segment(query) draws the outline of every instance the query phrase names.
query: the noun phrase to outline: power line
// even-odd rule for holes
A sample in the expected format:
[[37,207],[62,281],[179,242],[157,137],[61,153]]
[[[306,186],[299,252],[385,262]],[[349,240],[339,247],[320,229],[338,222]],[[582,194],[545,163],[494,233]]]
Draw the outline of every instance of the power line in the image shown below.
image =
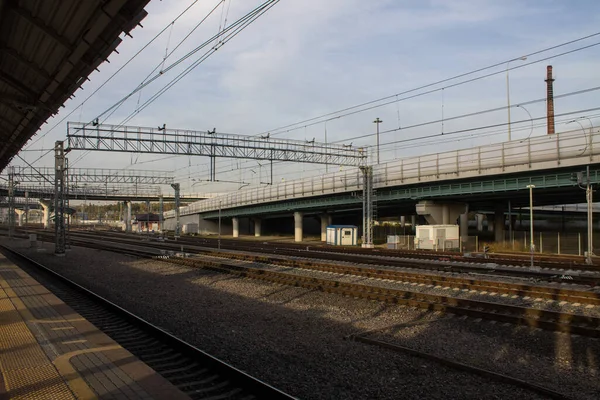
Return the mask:
[[[492,108],[469,113],[441,119],[431,120],[416,124],[406,126],[399,128],[395,128],[380,132],[380,135],[393,132],[402,131],[439,123],[442,121],[446,122],[485,114],[493,112],[502,111],[507,109],[507,106]],[[553,96],[555,99],[564,98],[600,90],[600,86],[589,88],[561,94]],[[365,134],[340,140],[329,142],[332,143],[338,143],[350,141],[367,138],[376,135],[376,133],[368,133],[370,134]],[[519,103],[519,105],[528,105],[546,101],[546,97]],[[515,105],[511,107],[518,107]],[[227,171],[220,171],[222,172],[228,172]],[[187,167],[182,167],[183,169]]]
[[151,44],[159,37],[173,24],[181,17],[192,7],[200,0],[195,0],[170,23],[158,33],[145,45],[137,52],[123,65],[107,79],[94,91],[75,108],[53,126],[49,130],[39,137],[34,141],[28,145],[27,149],[31,146],[36,143],[47,135],[51,132],[62,123],[78,109],[83,106],[86,102],[100,90],[109,82],[119,73],[132,61]]
[[[197,29],[201,25],[206,21],[225,0],[220,0],[188,33],[173,49],[172,51],[165,54],[165,56],[154,68],[130,94],[122,99],[107,110],[95,118],[96,121],[104,116],[109,111],[111,112],[103,119],[105,121],[124,104],[127,99],[137,92],[140,92],[141,97],[141,89],[151,82],[164,74],[164,73],[173,68],[173,64],[165,69],[164,67],[164,63]],[[165,27],[161,33],[165,31],[170,26],[174,26],[175,22],[185,13],[181,13],[178,17],[171,22],[167,27]],[[90,152],[84,152],[73,162],[76,163]],[[154,72],[160,68],[160,72],[154,76],[152,80],[148,81]],[[181,62],[181,59],[179,59],[175,64]],[[181,58],[187,57],[189,54]],[[183,12],[188,10],[190,7]]]
[[[290,132],[299,129],[320,124],[329,121],[360,113],[382,107],[391,104],[419,97],[459,86],[470,83],[497,75],[505,73],[505,70],[490,73],[463,81],[439,88],[434,89],[404,97],[398,99],[349,112],[321,121],[314,122],[279,132],[271,133],[271,135],[277,135]],[[549,56],[541,59],[517,65],[508,69],[509,71],[515,69],[522,68],[555,58],[600,45],[600,41],[592,44],[554,55]],[[415,90],[411,90],[403,93],[411,92]]]
[[[447,78],[415,88],[356,105],[315,117],[266,131],[261,133],[262,134],[269,132],[272,134],[279,134],[284,132],[273,133],[278,131],[299,125],[303,125],[297,128],[304,127],[304,124],[317,120],[342,113],[362,107],[367,106],[420,90],[424,89],[454,80],[506,64],[508,62],[522,58],[520,57],[500,62]],[[562,47],[600,35],[600,31],[592,34],[569,41],[524,55],[525,57],[529,57]],[[508,69],[510,70],[523,67],[535,63],[531,62],[519,65]],[[569,53],[567,52],[553,57],[557,57]],[[591,46],[587,46],[577,50],[581,50]],[[535,62],[545,61],[547,58]],[[504,70],[497,73],[504,73]],[[485,77],[492,76],[487,74]]]
[[[504,73],[505,70],[490,73],[446,86],[407,96],[400,98],[398,96],[406,94],[447,82],[466,76],[505,64],[516,59],[511,59],[449,78],[425,85],[399,93],[350,107],[323,115],[319,117],[315,117],[258,134],[257,135],[269,133],[274,136],[300,129],[324,123],[333,120],[363,112],[384,106],[415,98],[476,81],[496,75]],[[510,68],[508,70],[522,68],[551,59],[560,57],[600,45],[600,41],[589,45],[584,46],[523,64],[518,65]],[[527,54],[526,57],[532,56],[600,35],[599,32],[531,53]],[[373,105],[374,104],[392,98],[396,99],[385,103]],[[333,115],[337,116],[328,119],[307,123]],[[367,105],[371,105],[370,107],[357,110],[356,109]],[[345,114],[340,115],[335,115],[345,111],[350,111]],[[277,132],[279,130],[294,127],[285,131]],[[352,140],[355,138],[343,139],[346,140]]]

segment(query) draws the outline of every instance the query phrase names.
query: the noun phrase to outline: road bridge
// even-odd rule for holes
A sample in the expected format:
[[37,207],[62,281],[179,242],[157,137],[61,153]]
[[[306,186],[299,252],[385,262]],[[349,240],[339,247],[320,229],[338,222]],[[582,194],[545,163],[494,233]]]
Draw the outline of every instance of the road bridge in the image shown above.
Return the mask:
[[[414,215],[417,204],[426,200],[438,205],[462,204],[470,210],[494,209],[499,222],[510,208],[529,207],[529,185],[535,185],[533,198],[536,206],[586,202],[585,191],[578,188],[573,175],[590,167],[591,184],[600,184],[600,133],[597,128],[585,134],[580,130],[453,151],[407,158],[373,166],[373,183],[376,194],[377,217],[399,217],[403,215]],[[294,216],[296,226],[302,227],[302,217],[307,216],[320,216],[322,228],[333,218],[359,214],[362,207],[362,173],[357,169],[346,170],[265,187],[251,188],[194,203],[180,209],[182,223],[196,222],[214,232],[214,222],[218,217],[231,219],[233,231],[240,218],[253,219],[260,235],[260,219]],[[166,212],[166,228],[171,226],[174,212]],[[504,228],[497,222],[498,232]]]

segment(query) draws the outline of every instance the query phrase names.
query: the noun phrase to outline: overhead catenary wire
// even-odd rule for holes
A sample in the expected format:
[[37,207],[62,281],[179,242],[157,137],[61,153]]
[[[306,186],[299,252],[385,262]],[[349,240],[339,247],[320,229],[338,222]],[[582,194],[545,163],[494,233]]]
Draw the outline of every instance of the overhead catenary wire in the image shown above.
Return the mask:
[[[522,57],[531,57],[540,54],[594,37],[600,36],[600,31],[592,34],[581,37],[556,45],[539,50],[531,53],[525,54],[520,57],[495,63],[491,65],[483,67],[430,83],[411,89],[352,106],[318,116],[310,118],[290,124],[259,133],[264,134],[268,132],[272,134],[278,134],[285,133],[279,131],[300,125],[299,129],[306,124],[314,121],[342,113],[362,107],[367,106],[391,99],[395,97],[410,93],[442,84],[457,79],[471,75],[504,65],[508,62],[516,60]],[[531,62],[526,64],[522,64],[508,69],[510,70],[520,68],[533,63]],[[586,49],[588,46],[575,50]],[[506,72],[504,69],[498,73]],[[538,62],[546,60],[546,59],[536,61]],[[440,88],[436,90],[442,90]]]
[[[490,73],[456,83],[408,96],[402,97],[397,101],[403,101],[420,97],[425,95],[434,93],[477,81],[497,75],[504,74],[507,70],[503,70]],[[566,55],[600,45],[600,41],[592,44],[540,59],[514,66],[508,69],[509,71],[515,69],[522,68],[558,57]],[[382,107],[387,105],[394,104],[396,100],[386,102],[352,111],[327,119],[327,121],[330,121]],[[277,135],[290,132],[310,126],[318,125],[323,123],[326,121],[317,121],[305,125],[292,128],[285,131],[271,133],[271,135]]]
[[[445,141],[456,141],[457,139],[451,136],[463,133],[472,133],[483,130],[495,128],[499,128],[507,126],[508,122],[502,122],[504,123],[493,124],[458,130],[441,133],[438,133],[421,137],[417,140],[413,139],[405,139],[387,143],[382,146],[388,146],[401,143],[410,143],[409,145],[400,147],[401,149],[405,148],[409,148],[417,146],[421,146],[429,143],[424,143],[420,140],[429,139],[435,139],[435,143],[442,143]],[[577,114],[600,110],[600,107],[576,110],[554,115],[557,117],[570,116]],[[522,120],[512,121],[511,124],[517,124],[530,122],[532,119],[524,119]],[[308,169],[305,172],[317,171],[325,167],[321,164],[318,168]],[[534,121],[545,120],[545,116],[533,118]],[[488,134],[483,134],[491,136],[505,130],[499,130]],[[220,172],[224,173],[237,171],[236,169],[226,170]],[[560,123],[565,123],[573,118],[569,117]],[[528,127],[514,129],[518,131],[530,128]],[[546,126],[546,124],[544,123],[536,126]],[[465,137],[461,137],[459,140],[468,139]],[[477,137],[482,137],[482,134],[477,134]],[[444,141],[440,141],[440,138],[444,138]],[[334,143],[339,143],[342,141],[335,141]],[[429,123],[436,123],[435,120]],[[281,163],[282,162],[275,161],[275,163]],[[200,164],[196,164],[195,166],[202,165]],[[589,117],[595,117],[593,115]]]
[[[195,61],[183,71],[151,97],[141,106],[139,111],[131,114],[122,121],[119,125],[125,124],[132,119],[135,115],[143,110],[157,99],[213,54],[221,47],[236,36],[248,26],[281,0],[272,0],[264,3],[248,14],[249,18],[243,17],[244,21],[239,24],[237,22],[228,27],[223,29],[222,32],[228,31],[227,36],[220,34],[221,38],[218,44],[204,53]],[[207,43],[201,47],[206,47]]]
[[[221,31],[187,54],[164,69],[165,72],[173,68],[184,60],[197,52],[211,43],[216,36],[220,36],[221,40],[217,45],[212,47],[204,53],[182,72],[174,78],[151,97],[141,106],[127,117],[118,125],[120,126],[126,123],[143,110],[187,75],[200,64],[217,51],[221,47],[279,2],[281,0],[270,0],[263,3],[227,27],[224,27]],[[163,74],[158,74],[139,86],[99,116],[101,117],[109,111],[121,104],[138,91],[152,82]],[[80,161],[84,155],[82,155],[71,164],[72,165]],[[227,36],[222,36],[225,31]]]
[[75,108],[55,124],[46,132],[28,145],[28,148],[46,136],[62,123],[78,109],[84,105],[91,98],[107,84],[128,65],[141,53],[147,48],[167,30],[173,23],[179,19],[200,0],[195,0],[187,7],[170,23],[161,30],[156,35],[131,57],[116,71],[110,76]]
[[[234,29],[237,29],[239,25],[245,24],[250,19],[255,20],[256,14],[260,13],[260,16],[266,10],[265,7],[270,8],[280,0],[269,0],[264,3],[233,23],[198,46],[163,69],[161,73],[156,74],[146,80],[110,107],[100,114],[99,114],[97,118],[102,118],[113,109],[150,84],[195,54],[211,44],[216,38],[224,33]],[[222,46],[222,44],[212,47],[215,51]]]
[[[591,44],[566,51],[558,54],[554,54],[544,58],[535,60],[524,64],[516,65],[510,68],[454,83],[453,84],[398,98],[398,96],[414,92],[437,85],[503,65],[515,59],[499,62],[492,65],[461,74],[399,93],[381,98],[343,109],[338,111],[325,114],[319,117],[315,117],[282,127],[262,132],[255,135],[260,135],[269,134],[273,136],[291,132],[295,130],[317,125],[352,115],[371,110],[388,105],[434,93],[442,90],[451,88],[470,83],[504,73],[508,70],[522,68],[555,58],[564,56],[600,45],[600,41]],[[526,57],[530,57],[539,54],[600,35],[600,31],[593,34],[582,37],[527,54]],[[396,99],[379,104],[374,104],[382,101],[392,99]],[[369,107],[356,110],[355,109],[368,105]],[[287,130],[278,132],[278,130],[287,128]],[[353,140],[353,138],[347,138],[343,140]],[[340,115],[335,115],[343,112],[347,113]],[[331,117],[326,119],[321,119],[325,117]]]
[[[441,119],[435,119],[416,124],[391,129],[379,132],[380,135],[395,132],[400,130],[405,131],[420,127],[437,124],[441,122],[447,122],[494,112],[503,111],[507,109],[507,106],[502,106],[459,115],[451,117],[445,117]],[[556,99],[564,98],[592,92],[600,90],[600,86],[588,88],[553,96]],[[357,136],[331,142],[331,144],[341,143],[345,141],[349,141],[367,138],[376,135],[376,133],[370,133],[368,134],[364,134]],[[528,105],[545,102],[545,97],[522,102],[518,105]],[[184,166],[180,169],[188,168]],[[411,141],[416,139],[407,139]],[[518,107],[515,105],[511,107]]]

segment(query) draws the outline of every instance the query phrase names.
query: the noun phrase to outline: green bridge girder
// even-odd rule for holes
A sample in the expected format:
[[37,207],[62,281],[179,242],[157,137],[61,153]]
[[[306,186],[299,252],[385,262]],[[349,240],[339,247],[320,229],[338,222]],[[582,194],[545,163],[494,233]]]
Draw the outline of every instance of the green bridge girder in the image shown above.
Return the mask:
[[[377,188],[377,205],[380,207],[400,202],[416,202],[422,200],[448,199],[454,201],[458,200],[468,202],[463,196],[482,196],[494,194],[505,194],[509,196],[508,192],[528,193],[527,185],[533,184],[538,192],[543,193],[545,189],[558,189],[573,188],[579,190],[576,183],[573,179],[574,173],[582,169],[576,168],[557,172],[549,172],[544,174],[524,173],[514,176],[505,176],[481,180],[470,178],[463,181],[454,181],[450,183],[439,183],[433,182],[403,187]],[[260,215],[287,214],[297,211],[308,213],[318,213],[333,209],[337,211],[341,209],[362,209],[361,191],[356,191],[351,193],[335,194],[305,199],[290,200],[253,205],[221,210],[221,217],[225,218],[234,217],[248,217]],[[591,184],[600,184],[600,169],[590,169]],[[219,211],[200,213],[202,218],[209,219],[218,218]]]

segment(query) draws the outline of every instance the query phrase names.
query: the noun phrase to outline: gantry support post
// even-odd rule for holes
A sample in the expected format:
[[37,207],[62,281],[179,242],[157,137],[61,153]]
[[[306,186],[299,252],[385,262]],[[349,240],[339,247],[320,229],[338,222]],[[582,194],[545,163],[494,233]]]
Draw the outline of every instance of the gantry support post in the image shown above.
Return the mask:
[[66,237],[64,216],[65,206],[64,202],[65,198],[65,166],[66,166],[64,149],[62,141],[55,141],[55,200],[54,204],[55,222],[55,254],[58,256],[64,256],[66,247]]
[[373,239],[373,166],[363,166],[359,168],[362,172],[363,178],[363,235],[362,248],[374,248]]
[[14,236],[15,226],[15,207],[14,192],[16,183],[14,179],[14,167],[11,166],[9,172],[8,177],[9,181],[8,182],[8,206],[9,204],[8,211],[8,230],[9,238],[12,238]]
[[164,201],[162,193],[159,197],[159,225],[158,229],[160,233],[161,232],[163,231],[163,219],[164,205]]
[[175,211],[176,221],[175,234],[175,238],[178,238],[180,235],[180,185],[179,183],[175,183],[170,186],[174,189],[175,193]]
[[24,216],[24,222],[26,226],[28,223],[29,205],[29,192],[27,191],[25,191],[25,197]]

